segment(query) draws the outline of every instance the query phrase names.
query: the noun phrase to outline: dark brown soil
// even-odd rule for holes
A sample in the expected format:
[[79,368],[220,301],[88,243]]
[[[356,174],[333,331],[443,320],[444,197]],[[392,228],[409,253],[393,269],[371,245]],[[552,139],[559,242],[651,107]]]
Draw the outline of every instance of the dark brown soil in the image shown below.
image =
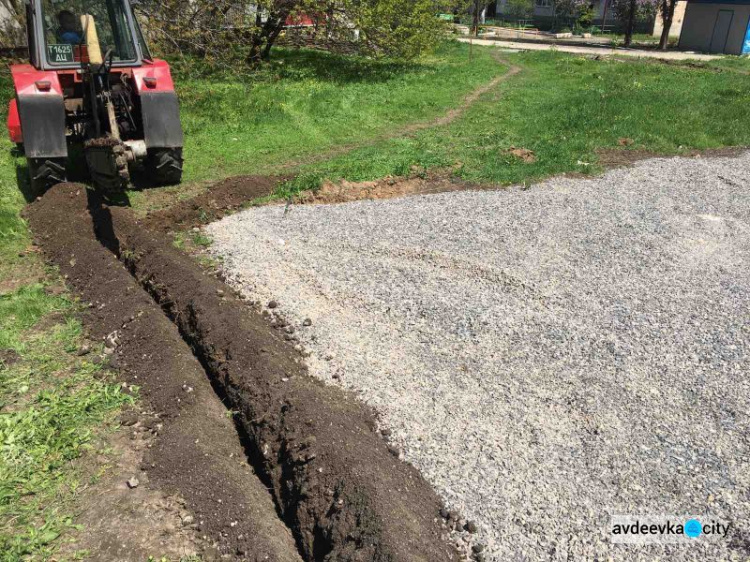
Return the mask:
[[[652,151],[641,149],[613,148],[605,148],[596,150],[599,160],[599,164],[606,169],[630,166],[640,161],[652,158],[664,158],[669,156]],[[725,157],[738,157],[748,149],[745,147],[729,147],[725,148],[701,150],[691,150],[679,156],[686,157],[700,158]]]
[[427,178],[413,177],[404,178],[402,177],[360,182],[351,182],[344,180],[336,183],[326,182],[318,190],[301,192],[293,202],[297,204],[332,204],[363,200],[389,199],[408,196],[432,194],[453,191],[459,191],[489,189],[498,189],[497,185],[489,185],[474,184],[462,181],[447,174],[427,176]]
[[[223,283],[202,273],[191,258],[176,251],[163,237],[152,233],[136,222],[128,209],[110,209],[113,228],[109,238],[139,280],[172,317],[237,414],[236,419],[248,436],[256,466],[264,473],[284,519],[295,534],[301,552],[306,560],[427,561],[459,560],[458,554],[447,541],[448,529],[439,517],[440,501],[415,468],[397,459],[375,430],[375,418],[372,412],[339,388],[329,387],[307,375],[300,356],[283,340],[260,313],[246,305]],[[111,227],[106,209],[99,220],[104,233]]]
[[[26,214],[38,243],[49,260],[56,264],[75,290],[90,306],[83,317],[92,337],[117,343],[112,356],[122,378],[139,387],[147,406],[155,413],[140,420],[147,430],[143,435],[153,437],[140,469],[148,476],[149,485],[182,498],[188,511],[192,512],[197,532],[208,537],[220,554],[239,560],[280,560],[292,562],[300,559],[291,533],[278,517],[271,496],[246,461],[246,456],[226,409],[217,398],[202,368],[180,336],[176,328],[115,257],[97,240],[87,206],[86,188],[72,183],[55,186],[40,200],[29,207]],[[108,559],[109,548],[133,543],[133,561],[143,538],[117,534],[122,530],[115,524],[94,546],[100,549],[101,559]],[[117,559],[129,559],[118,549]],[[112,521],[119,519],[113,512]]]
[[15,364],[20,360],[20,356],[15,350],[9,349],[0,349],[0,367],[9,367]]
[[155,231],[164,232],[180,230],[213,222],[252,199],[272,195],[282,178],[258,176],[240,176],[224,180],[213,185],[209,191],[190,199],[178,202],[166,209],[152,212],[144,221],[145,226]]
[[[138,385],[158,415],[142,420],[156,436],[142,466],[151,484],[181,494],[200,528],[229,559],[267,560],[305,560],[398,561],[458,561],[458,553],[447,541],[448,529],[439,515],[441,502],[416,470],[398,459],[375,431],[374,414],[342,390],[326,386],[306,374],[300,356],[270,326],[261,314],[242,303],[224,284],[203,274],[190,258],[177,252],[161,234],[149,232],[127,209],[107,208],[92,196],[87,204],[85,187],[71,184],[56,186],[26,213],[40,246],[90,306],[84,319],[94,338],[116,339],[115,360],[123,377]],[[245,438],[245,451],[270,490],[286,527],[274,510],[269,497],[239,452],[236,434],[206,381],[207,372],[216,390],[235,412],[234,420]],[[183,338],[143,288],[147,288],[181,330]],[[117,254],[131,269],[132,277],[115,258]],[[289,528],[295,536],[298,551],[293,548]]]

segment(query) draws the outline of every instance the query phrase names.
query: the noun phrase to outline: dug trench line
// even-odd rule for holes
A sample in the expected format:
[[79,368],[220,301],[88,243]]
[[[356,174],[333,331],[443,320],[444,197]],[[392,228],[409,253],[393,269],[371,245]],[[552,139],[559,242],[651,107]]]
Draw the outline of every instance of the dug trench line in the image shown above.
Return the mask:
[[[174,322],[222,396],[235,413],[235,422],[247,438],[250,459],[270,490],[279,514],[294,536],[299,553],[306,560],[409,561],[459,561],[459,553],[448,542],[448,529],[439,514],[442,503],[416,469],[400,460],[377,433],[374,413],[340,389],[327,386],[307,375],[301,356],[274,330],[258,311],[251,309],[218,280],[206,276],[188,256],[182,255],[160,237],[141,227],[128,209],[108,208],[93,199],[87,214],[81,202],[84,186],[58,186],[32,207],[28,217],[43,249],[87,299],[106,292],[110,303],[117,299],[128,302],[129,314],[116,313],[109,323],[142,326],[146,321],[140,311],[149,310],[148,323],[168,322],[141,287],[146,290]],[[141,339],[143,355],[168,364],[175,352],[159,336],[153,340]],[[253,534],[269,543],[284,537],[288,530],[275,528],[279,517],[268,515],[269,527]],[[155,390],[173,409],[185,399],[183,386]],[[223,486],[223,477],[204,464],[196,472],[213,486]],[[273,560],[293,559],[287,551],[267,555]],[[221,535],[237,536],[219,523]],[[129,267],[132,276],[115,260],[115,254]],[[246,503],[233,521],[242,520]],[[157,382],[162,369],[151,369]],[[211,454],[212,443],[206,443],[205,454]],[[176,421],[175,431],[182,430],[182,420]],[[193,355],[182,359],[194,365]],[[91,256],[107,266],[99,268]],[[70,248],[78,248],[72,258]]]
[[[26,215],[36,239],[47,259],[58,266],[68,282],[89,306],[83,316],[91,337],[107,341],[120,377],[139,387],[142,398],[155,414],[141,415],[138,423],[152,428],[154,434],[141,466],[143,484],[181,498],[195,519],[190,525],[196,533],[210,538],[201,554],[204,560],[217,560],[221,557],[238,560],[301,562],[292,534],[278,516],[272,499],[265,486],[252,471],[227,411],[215,394],[203,369],[170,321],[116,258],[96,237],[88,207],[86,187],[80,185],[67,184],[57,186],[27,209]],[[145,537],[122,537],[114,527],[102,543],[112,542],[119,548],[123,543],[144,541]],[[105,559],[116,559],[107,544],[102,544],[100,554]]]

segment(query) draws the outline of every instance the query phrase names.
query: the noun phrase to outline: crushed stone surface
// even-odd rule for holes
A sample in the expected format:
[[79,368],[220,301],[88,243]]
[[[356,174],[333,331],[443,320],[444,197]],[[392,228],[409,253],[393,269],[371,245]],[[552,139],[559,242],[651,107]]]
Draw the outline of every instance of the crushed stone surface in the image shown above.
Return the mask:
[[[423,473],[450,507],[478,525],[477,534],[453,534],[467,548],[482,544],[485,560],[746,560],[750,554],[750,224],[750,152],[736,158],[654,159],[592,179],[555,178],[527,189],[459,192],[332,205],[275,206],[250,209],[208,226],[214,255],[221,257],[229,281],[254,300],[274,300],[311,356],[307,359],[312,375],[352,390],[380,412],[391,442]],[[726,539],[671,546],[625,546],[610,544],[611,515],[693,514],[730,521],[734,528]]]

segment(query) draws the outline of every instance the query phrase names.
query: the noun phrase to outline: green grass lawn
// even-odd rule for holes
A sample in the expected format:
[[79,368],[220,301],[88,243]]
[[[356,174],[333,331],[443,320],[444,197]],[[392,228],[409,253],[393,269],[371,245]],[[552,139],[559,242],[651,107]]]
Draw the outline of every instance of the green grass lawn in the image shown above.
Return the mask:
[[182,121],[185,132],[185,181],[209,179],[257,170],[273,171],[276,164],[322,151],[337,145],[355,142],[381,134],[408,123],[434,118],[452,107],[467,93],[506,70],[486,50],[475,53],[470,62],[467,46],[450,42],[436,53],[416,63],[393,63],[307,50],[277,50],[271,67],[253,75],[233,75],[229,71],[196,76],[192,69],[174,65],[182,111]]
[[[381,177],[408,175],[413,168],[429,171],[447,167],[464,180],[503,184],[530,181],[565,172],[598,173],[597,148],[619,148],[618,139],[633,139],[629,149],[643,149],[664,154],[676,154],[686,150],[750,144],[749,118],[750,64],[745,58],[729,57],[707,63],[662,64],[654,61],[598,61],[549,51],[502,55],[509,61],[522,66],[524,71],[483,96],[470,110],[452,124],[390,139],[381,138],[410,122],[430,120],[456,105],[466,93],[508,69],[493,59],[489,48],[474,47],[471,55],[468,44],[450,43],[432,57],[412,65],[368,61],[311,51],[285,51],[273,66],[254,78],[222,72],[203,79],[192,67],[176,68],[186,135],[186,182],[181,187],[131,193],[131,202],[138,211],[162,205],[175,198],[188,197],[206,187],[195,180],[209,181],[235,174],[274,174],[282,163],[301,163],[283,170],[301,173],[279,193],[315,188],[325,179],[369,180]],[[304,165],[304,158],[339,145],[359,145],[364,146],[320,162]],[[507,153],[510,146],[532,149],[538,159],[530,165]]]
[[[13,155],[11,142],[3,134],[0,141],[0,561],[47,560],[54,555],[63,533],[74,528],[74,500],[77,490],[87,484],[88,474],[74,463],[94,442],[120,405],[131,400],[88,358],[75,354],[82,341],[82,327],[76,317],[77,304],[60,286],[61,281],[54,271],[46,269],[38,253],[28,252],[31,241],[27,227],[19,214],[25,203],[17,182],[16,171],[22,160]],[[0,79],[3,100],[7,99],[11,91],[6,73]]]
[[[452,168],[456,176],[469,181],[502,184],[519,183],[567,172],[593,173],[599,171],[597,150],[603,148],[619,149],[618,139],[632,139],[629,149],[643,149],[663,154],[677,154],[686,150],[750,145],[750,76],[679,66],[601,61],[550,52],[508,54],[508,59],[524,68],[523,72],[486,95],[460,119],[445,127],[429,129],[405,138],[387,140],[302,169],[302,175],[288,186],[293,189],[314,188],[324,179],[368,180],[386,176],[403,176],[415,167],[421,169]],[[508,153],[511,146],[533,150],[537,159],[535,163],[526,163]]]

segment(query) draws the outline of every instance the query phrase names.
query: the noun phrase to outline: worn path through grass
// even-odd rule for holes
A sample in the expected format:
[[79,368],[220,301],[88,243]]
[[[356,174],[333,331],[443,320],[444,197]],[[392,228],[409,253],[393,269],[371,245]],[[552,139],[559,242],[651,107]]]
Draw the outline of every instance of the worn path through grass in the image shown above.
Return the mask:
[[[319,187],[323,182],[344,180],[356,182],[418,174],[425,175],[437,170],[449,170],[458,179],[497,186],[534,181],[561,173],[591,174],[600,172],[599,153],[603,150],[626,150],[665,155],[686,153],[690,151],[750,145],[750,77],[736,72],[716,72],[714,68],[628,63],[610,59],[595,60],[556,53],[544,52],[505,55],[510,62],[523,68],[523,72],[486,93],[458,119],[442,127],[426,129],[409,136],[384,140],[329,160],[300,168],[298,177],[279,191],[278,196],[287,197],[296,192]],[[518,158],[518,148],[530,151],[533,157]]]
[[490,53],[502,68],[508,68],[505,73],[495,77],[489,82],[478,87],[465,96],[457,106],[450,109],[442,115],[430,120],[414,122],[393,130],[385,132],[372,138],[355,143],[336,146],[328,150],[314,154],[301,159],[288,161],[278,167],[276,171],[286,171],[328,160],[342,155],[357,149],[371,146],[384,141],[410,135],[429,128],[446,126],[458,119],[483,95],[495,88],[499,83],[508,79],[522,71],[521,67],[510,63],[495,53]]
[[467,44],[447,43],[434,54],[414,63],[379,61],[309,50],[281,50],[275,60],[261,72],[239,75],[226,72],[198,73],[193,62],[175,64],[175,76],[181,100],[181,116],[186,136],[184,181],[182,186],[130,193],[130,201],[137,210],[154,209],[202,192],[210,181],[241,174],[276,174],[388,138],[457,118],[461,113],[460,107],[470,105],[483,90],[501,81],[508,67],[498,62],[490,49],[469,51]]

